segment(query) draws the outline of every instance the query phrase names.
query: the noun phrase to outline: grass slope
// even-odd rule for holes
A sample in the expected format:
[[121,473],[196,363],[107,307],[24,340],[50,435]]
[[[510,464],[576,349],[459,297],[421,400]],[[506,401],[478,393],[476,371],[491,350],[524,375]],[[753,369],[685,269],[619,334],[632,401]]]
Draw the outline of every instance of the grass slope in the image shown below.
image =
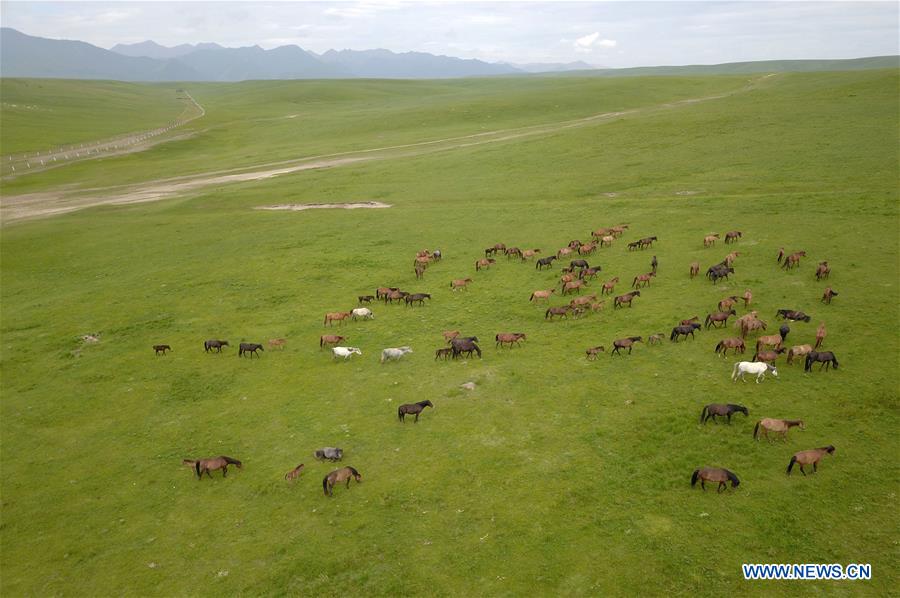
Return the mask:
[[[502,594],[889,593],[896,586],[897,392],[897,72],[781,76],[755,91],[703,105],[520,141],[399,161],[370,163],[218,189],[195,199],[91,211],[7,227],[2,237],[2,350],[2,593],[7,594]],[[677,319],[710,312],[719,299],[749,287],[769,324],[777,308],[798,308],[813,314],[813,322],[793,324],[789,344],[811,341],[818,321],[826,321],[840,370],[810,374],[782,365],[780,378],[760,385],[729,382],[731,363],[713,355],[714,343],[734,331],[703,331],[694,342],[637,348],[632,356],[586,362],[583,349],[627,335],[668,332]],[[579,321],[544,322],[543,308],[527,304],[531,290],[552,286],[560,273],[502,259],[489,271],[474,274],[473,261],[494,241],[553,251],[593,228],[622,222],[632,226],[623,241],[589,259],[626,283],[658,255],[660,274],[631,310],[609,310]],[[434,293],[424,309],[375,305],[376,320],[343,327],[364,355],[336,364],[316,346],[323,312],[352,307],[356,297],[386,283]],[[873,563],[871,582],[743,582],[742,562]],[[703,234],[743,229],[735,280],[719,287],[686,277],[689,261],[719,262],[725,248],[702,249]],[[313,448],[338,444],[365,482],[324,499],[320,478],[333,467],[312,461]],[[479,335],[486,353],[482,361],[433,363],[431,353],[448,327]],[[286,351],[267,351],[259,361],[202,353],[204,338],[260,342],[279,335],[290,339]],[[395,205],[387,210],[260,212],[250,208],[269,203],[377,199]],[[690,472],[701,464],[729,467],[743,480],[738,491],[720,495],[689,488]],[[200,483],[179,462],[184,457],[217,454],[244,459],[244,469]],[[786,445],[752,442],[752,424],[762,416],[806,419],[807,431],[793,430]],[[838,448],[814,476],[783,475],[792,452],[831,443]],[[726,425],[697,425],[701,406],[716,401],[746,404],[752,416]],[[824,284],[814,282],[813,263],[826,258],[834,268],[829,284],[842,293],[830,307],[818,303]],[[446,257],[416,282],[411,257],[421,247],[441,247]],[[435,403],[418,424],[396,422],[397,404],[428,398]],[[810,253],[800,269],[786,274],[773,263],[778,246]],[[521,349],[495,350],[491,338],[500,331],[523,331],[530,337]],[[407,343],[416,351],[403,362],[379,366],[378,350]],[[626,253],[624,241],[651,234],[661,239],[652,251]],[[301,461],[308,469],[298,484],[289,486],[280,476]],[[468,293],[450,293],[448,281],[466,275],[476,279]],[[150,344],[169,342],[176,352],[155,359]],[[83,346],[77,336],[98,330],[102,342]],[[458,388],[470,379],[479,385],[471,394]]]

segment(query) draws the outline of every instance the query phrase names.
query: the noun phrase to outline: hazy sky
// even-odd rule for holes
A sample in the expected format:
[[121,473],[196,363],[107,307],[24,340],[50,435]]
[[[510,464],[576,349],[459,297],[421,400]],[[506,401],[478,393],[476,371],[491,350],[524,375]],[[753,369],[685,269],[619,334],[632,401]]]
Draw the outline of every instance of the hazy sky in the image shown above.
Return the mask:
[[398,1],[328,2],[1,2],[2,24],[36,36],[83,40],[102,47],[151,39],[164,45],[207,41],[229,46],[259,45],[267,49],[291,43],[319,53],[331,48],[412,50],[494,61],[527,62],[564,62],[583,60],[593,65],[618,67],[668,64],[688,64],[788,58],[846,58],[898,53],[898,2],[402,2]]

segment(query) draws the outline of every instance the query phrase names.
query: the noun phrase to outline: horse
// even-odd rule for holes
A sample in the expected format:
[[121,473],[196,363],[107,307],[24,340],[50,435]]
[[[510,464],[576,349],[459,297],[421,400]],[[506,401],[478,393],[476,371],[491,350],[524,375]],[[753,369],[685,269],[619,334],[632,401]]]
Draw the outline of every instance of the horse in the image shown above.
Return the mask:
[[817,466],[819,462],[825,454],[833,454],[836,449],[833,445],[814,449],[797,452],[792,457],[786,471],[789,476],[795,463],[799,466],[801,473],[805,476],[806,474],[803,466],[812,464],[814,473],[817,472]]
[[461,288],[467,290],[468,285],[472,282],[472,278],[466,278],[464,279],[456,279],[451,281],[450,286],[451,290],[455,291]]
[[748,309],[752,303],[753,295],[750,289],[747,289],[742,296],[744,303],[744,309]]
[[705,320],[705,325],[708,330],[710,326],[715,327],[715,323],[721,323],[720,329],[726,327],[728,318],[736,313],[734,309],[730,309],[728,312],[717,312],[710,314],[708,314]]
[[550,256],[536,260],[536,269],[541,270],[546,266],[552,268],[552,262],[558,258],[555,256]]
[[727,244],[734,243],[743,236],[741,231],[730,231],[726,233],[724,242]]
[[345,319],[349,318],[353,314],[350,312],[330,312],[325,314],[323,326],[326,325],[332,325],[333,321],[338,321],[341,325]]
[[304,464],[302,463],[296,467],[285,474],[284,479],[289,481],[297,479],[301,473],[304,468]]
[[314,457],[318,460],[330,460],[331,462],[342,460],[343,454],[343,449],[336,447],[324,447],[315,451],[314,452]]
[[734,273],[734,268],[726,266],[723,263],[709,268],[707,272],[707,277],[715,284],[717,284],[718,280],[723,278],[727,279],[729,275]]
[[738,300],[738,296],[730,296],[723,299],[718,302],[718,306],[719,311],[726,311],[732,309],[736,304]]
[[634,251],[642,247],[640,241],[635,241],[627,244],[627,250],[630,251]]
[[575,280],[564,283],[562,293],[564,295],[569,293],[574,292],[582,288],[588,284],[583,280]]
[[434,407],[430,400],[426,400],[411,404],[405,404],[398,407],[398,417],[400,422],[405,422],[405,415],[415,415],[414,423],[418,423],[419,416],[425,407]]
[[327,345],[337,344],[345,340],[347,337],[342,336],[338,335],[321,335],[320,338],[320,349]]
[[689,334],[693,340],[695,337],[694,331],[703,327],[698,323],[690,323],[688,324],[684,324],[674,327],[670,335],[670,340],[676,342],[678,341],[679,337],[683,335],[687,338]]
[[361,349],[354,347],[332,347],[333,359],[341,357],[345,360],[349,359],[353,354],[357,354],[361,355]]
[[633,279],[632,288],[640,288],[643,286],[649,286],[650,284],[651,278],[656,276],[656,272],[650,272],[650,273],[639,275]]
[[215,348],[217,353],[221,353],[222,348],[229,345],[228,341],[218,340],[208,340],[204,342],[205,353],[210,351]]
[[451,340],[452,356],[455,360],[457,358],[463,353],[467,353],[467,356],[471,356],[473,352],[477,353],[478,357],[482,358],[482,352],[476,343],[478,337],[458,338]]
[[414,268],[414,272],[417,280],[420,280],[424,278],[425,268],[418,265],[417,264]]
[[376,298],[372,295],[360,295],[362,296],[358,296],[358,302],[361,306],[364,303],[370,303]]
[[782,269],[792,269],[796,266],[798,266],[801,258],[806,256],[806,251],[800,251],[789,255],[786,257],[782,265]]
[[511,247],[507,249],[504,252],[508,260],[511,259],[513,256],[522,257],[522,250],[517,247]]
[[716,345],[715,351],[718,355],[721,351],[722,358],[726,357],[727,350],[732,348],[735,355],[739,350],[742,355],[746,348],[744,340],[740,338],[725,338]]
[[700,266],[699,262],[692,262],[690,265],[690,278],[692,279],[698,275],[699,274]]
[[784,347],[774,350],[761,351],[757,350],[753,357],[753,361],[774,364],[778,356],[785,351]]
[[417,302],[420,306],[424,306],[424,299],[431,299],[431,295],[428,293],[415,293],[410,295],[409,295],[404,298],[406,305],[409,306]]
[[160,345],[152,345],[156,355],[161,355],[159,354],[165,355],[166,351],[170,351],[172,350],[170,346],[166,344]]
[[716,233],[705,236],[703,240],[703,246],[706,248],[713,246],[720,237],[719,233]]
[[578,276],[581,279],[594,279],[601,270],[600,265],[595,267],[591,267],[580,270]]
[[616,237],[612,235],[605,235],[607,236],[603,236],[600,240],[600,246],[602,247],[604,246],[611,247],[612,243],[615,239]]
[[722,491],[727,489],[727,482],[731,482],[732,488],[736,488],[740,483],[736,475],[727,469],[719,468],[698,468],[693,473],[691,479],[691,488],[695,486],[698,479],[701,481],[701,487],[705,492],[705,481],[718,482],[717,493],[721,493]]
[[496,263],[496,260],[492,258],[483,258],[476,261],[475,264],[476,271],[480,271],[482,269],[488,269],[492,265]]
[[572,269],[577,268],[586,269],[590,267],[588,262],[583,259],[577,259],[575,260],[571,260],[569,266]]
[[838,292],[834,291],[831,287],[826,287],[826,288],[821,299],[822,302],[826,304],[831,304],[832,298],[837,296]]
[[630,355],[632,351],[634,344],[638,342],[643,342],[642,337],[640,336],[635,336],[633,337],[629,337],[622,339],[618,339],[613,342],[613,346],[614,348],[610,354],[617,354],[621,355],[620,350],[624,348],[628,348],[628,354]]
[[392,292],[399,291],[399,287],[379,287],[376,291],[376,298],[384,300],[386,303],[388,297]]
[[821,322],[817,329],[816,336],[816,341],[814,349],[818,349],[822,344],[827,334],[825,324],[824,322]]
[[756,350],[758,351],[762,348],[770,346],[777,348],[782,348],[784,339],[782,335],[778,334],[779,335],[772,335],[762,336],[757,339]]
[[442,335],[446,343],[450,343],[453,339],[458,337],[461,331],[455,330],[453,331],[442,331]]
[[452,352],[452,348],[440,348],[435,351],[435,360],[442,359],[446,360],[451,356]]
[[552,320],[554,316],[568,317],[568,313],[573,309],[571,305],[565,305],[567,306],[556,307],[552,307],[548,308],[545,312],[545,320],[548,319]]
[[640,291],[634,291],[615,297],[614,302],[614,308],[620,307],[626,304],[631,308],[632,306],[632,302],[634,298],[640,296]]
[[282,338],[277,338],[275,339],[269,339],[268,344],[271,350],[276,347],[280,347],[282,351],[286,344],[286,339]]
[[597,356],[600,352],[605,352],[605,346],[596,346],[586,350],[586,355],[588,360],[596,360]]
[[409,345],[397,348],[385,348],[381,353],[380,363],[385,363],[386,361],[397,360],[401,359],[405,354],[413,352]]
[[655,236],[649,236],[651,237],[646,237],[639,240],[640,245],[640,249],[644,249],[652,246],[653,242],[659,239]]
[[619,277],[613,277],[613,278],[603,283],[601,290],[601,295],[607,294],[611,294],[614,290],[615,286],[619,281]]
[[442,259],[442,253],[440,249],[435,249],[432,254],[432,257],[434,261],[441,261]]
[[648,337],[648,345],[657,344],[661,344],[664,338],[664,333],[656,333],[658,334],[653,334]]
[[404,291],[396,290],[390,292],[385,298],[385,303],[391,302],[392,305],[394,301],[399,301],[403,299],[411,293]]
[[359,318],[366,319],[374,319],[374,315],[372,311],[368,308],[358,308],[351,310],[351,319],[355,321]]
[[708,404],[702,409],[700,417],[700,423],[705,424],[710,418],[717,424],[716,416],[727,417],[727,423],[730,424],[732,414],[737,413],[742,413],[746,416],[749,416],[748,409],[744,406],[737,404]]
[[500,333],[495,336],[496,346],[501,347],[505,344],[509,344],[511,349],[514,344],[518,345],[519,341],[526,340],[526,335],[523,333]]
[[777,319],[780,317],[787,320],[792,321],[800,321],[809,322],[812,318],[801,311],[785,309],[778,309],[775,318]]
[[201,459],[194,461],[194,468],[198,477],[198,481],[202,479],[202,474],[205,473],[212,479],[211,471],[222,469],[223,473],[223,478],[227,476],[227,466],[232,464],[239,468],[243,468],[241,461],[225,456],[220,456],[215,458]]
[[777,368],[771,364],[760,362],[753,362],[741,361],[734,365],[731,378],[733,382],[739,378],[744,382],[746,382],[744,375],[748,373],[756,375],[756,384],[760,383],[760,380],[764,379],[767,372],[771,372],[774,377],[777,377]]
[[830,274],[830,268],[827,261],[823,261],[818,264],[815,275],[817,281],[818,281],[824,278],[828,278]]
[[568,247],[564,247],[559,250],[556,255],[557,259],[561,259],[561,258],[571,254],[575,252],[572,249]]
[[726,266],[732,266],[736,258],[740,256],[740,252],[734,251],[726,255],[722,263]]
[[826,370],[833,366],[834,369],[838,369],[838,361],[833,353],[829,351],[819,352],[814,350],[806,355],[805,366],[804,371],[810,372],[814,362],[820,362],[820,372],[824,366]]
[[238,356],[241,357],[244,353],[248,353],[251,359],[255,355],[260,358],[260,355],[256,351],[264,351],[263,346],[257,343],[240,343],[239,348]]
[[533,258],[542,251],[538,248],[535,249],[527,250],[523,251],[520,256],[522,261],[525,261],[530,258]]
[[769,440],[768,432],[773,432],[780,433],[783,441],[786,441],[786,434],[791,427],[798,427],[802,430],[805,428],[803,420],[787,420],[779,419],[765,418],[757,422],[753,432],[753,438],[759,441],[759,431],[762,430],[762,434]]
[[362,477],[357,470],[349,466],[333,471],[323,478],[323,488],[325,496],[333,496],[333,487],[338,483],[346,481],[346,486],[349,491],[349,488],[351,479],[355,479],[357,483],[361,483]]
[[551,295],[556,292],[555,287],[554,289],[544,290],[538,290],[533,292],[529,300],[531,302],[535,302],[542,299],[548,301]]
[[792,346],[787,353],[787,362],[789,365],[792,364],[795,357],[804,357],[813,350],[812,346],[808,344]]
[[777,255],[776,258],[777,263],[781,263],[783,258],[785,254],[784,247],[780,247]]

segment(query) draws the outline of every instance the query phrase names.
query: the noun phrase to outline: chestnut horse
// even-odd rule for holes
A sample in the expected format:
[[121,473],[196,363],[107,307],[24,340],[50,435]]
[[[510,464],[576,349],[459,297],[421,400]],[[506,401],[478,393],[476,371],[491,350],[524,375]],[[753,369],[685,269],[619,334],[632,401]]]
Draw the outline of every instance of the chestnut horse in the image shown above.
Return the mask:
[[523,333],[500,333],[495,336],[496,346],[501,347],[505,344],[509,344],[511,349],[514,344],[517,345],[522,340],[526,340],[526,335]]
[[700,270],[700,266],[699,262],[692,262],[690,265],[690,278],[692,279],[698,275]]
[[619,277],[613,277],[613,278],[603,283],[601,290],[601,295],[607,294],[611,294],[614,290],[615,286],[619,281]]
[[468,285],[472,282],[472,278],[466,278],[464,279],[456,279],[451,281],[450,286],[451,290],[455,291],[459,289],[467,289]]
[[331,312],[325,314],[323,326],[326,325],[332,325],[333,321],[338,321],[341,325],[348,318],[353,314],[350,312]]
[[800,251],[794,253],[787,256],[783,262],[782,269],[792,269],[796,266],[798,266],[801,258],[806,256],[806,251]]
[[640,296],[640,291],[633,291],[623,295],[615,297],[614,302],[614,308],[620,307],[626,304],[631,308],[632,306],[632,302],[634,298]]
[[344,341],[347,337],[342,336],[338,335],[321,335],[320,338],[320,349],[327,345],[336,345]]
[[833,298],[839,294],[830,287],[826,287],[822,297],[821,301],[826,304],[830,304]]
[[650,273],[639,275],[635,277],[632,284],[632,288],[640,288],[643,286],[649,286],[650,284],[651,278],[656,276],[656,272],[650,272]]
[[724,243],[728,244],[737,242],[738,239],[742,237],[742,231],[730,231],[726,233],[726,234]]
[[605,346],[596,346],[586,350],[587,360],[596,360],[597,356],[600,352],[605,352]]
[[301,463],[296,467],[285,474],[284,479],[287,480],[294,480],[298,478],[304,468],[304,464]]
[[716,345],[715,351],[718,355],[721,351],[722,358],[726,357],[727,351],[729,349],[733,349],[733,354],[736,354],[739,350],[742,355],[746,348],[744,340],[740,338],[725,338]]

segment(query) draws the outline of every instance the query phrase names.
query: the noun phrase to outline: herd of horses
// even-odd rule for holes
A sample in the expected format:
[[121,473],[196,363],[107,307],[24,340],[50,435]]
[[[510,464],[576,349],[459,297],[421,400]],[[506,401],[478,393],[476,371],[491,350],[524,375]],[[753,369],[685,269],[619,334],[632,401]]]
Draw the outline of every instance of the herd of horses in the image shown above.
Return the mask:
[[[488,270],[496,264],[498,254],[524,262],[534,259],[536,271],[553,268],[554,262],[572,254],[579,256],[562,269],[560,295],[577,295],[564,305],[546,307],[544,320],[576,318],[605,307],[595,293],[580,294],[603,269],[598,265],[591,266],[585,258],[603,247],[610,247],[629,227],[624,224],[592,231],[592,241],[585,243],[575,240],[555,253],[540,258],[541,248],[522,249],[498,243],[484,250],[485,257],[475,261],[475,271]],[[832,351],[819,351],[826,335],[824,322],[816,330],[816,343],[788,347],[784,344],[790,331],[786,322],[811,322],[811,316],[796,309],[778,309],[774,319],[784,321],[776,334],[757,336],[753,361],[738,361],[732,368],[732,381],[745,380],[746,373],[755,376],[758,384],[769,374],[777,378],[776,359],[786,352],[788,365],[804,357],[804,371],[808,372],[819,362],[821,369],[838,368],[838,361]],[[727,358],[727,352],[745,354],[749,334],[767,331],[767,325],[751,307],[754,297],[748,288],[743,294],[723,297],[701,323],[699,316],[684,319],[672,328],[669,339],[676,344],[681,338],[695,340],[697,331],[726,328],[731,317],[741,336],[722,339],[715,345],[715,353]],[[373,295],[358,295],[358,308],[326,313],[322,324],[328,327],[354,320],[374,320],[374,313],[366,306],[378,299],[386,304],[401,303],[408,307],[424,305],[433,298],[429,293],[404,291],[397,287],[378,287]],[[434,360],[483,357],[477,336],[462,336],[459,330],[446,330],[442,334],[446,345],[435,350]],[[613,297],[613,308],[632,307],[633,303],[657,276],[658,260],[654,254],[650,271],[633,277],[631,291]],[[691,487],[699,480],[704,490],[706,481],[718,484],[721,493],[729,483],[734,489],[741,483],[734,473],[724,468],[702,467],[692,472]],[[805,428],[802,420],[763,418],[753,428],[753,439],[778,433],[784,442],[791,427]],[[194,469],[198,479],[220,469],[225,478],[229,464],[241,469],[242,461],[224,456],[182,462]],[[363,353],[358,347],[342,346],[349,336],[323,333],[319,340],[320,349],[331,348],[333,357],[346,359]],[[823,447],[793,454],[787,469],[789,475],[795,463],[806,476],[805,466],[812,465],[814,473],[823,455],[834,453],[834,446]],[[722,417],[730,424],[732,415],[739,412],[749,416],[748,408],[735,404],[708,404],[701,411],[701,424]],[[361,479],[359,472],[352,467],[344,467],[327,474],[322,480],[325,496],[332,496],[335,485]],[[714,284],[735,274],[734,265],[741,252],[731,251],[724,260],[709,267],[705,275]],[[414,264],[416,279],[422,280],[429,265],[442,259],[440,250],[417,252]],[[435,407],[429,399],[397,407],[398,420],[404,423],[406,415],[412,415],[416,424],[426,407]],[[644,343],[644,336],[629,336],[612,341],[610,355],[631,354],[637,343]],[[528,339],[523,332],[504,332],[495,335],[495,347],[512,349]],[[797,251],[787,255],[782,247],[776,258],[783,270],[797,268],[807,252]],[[380,362],[396,361],[413,352],[410,346],[382,349]],[[261,357],[262,344],[240,342],[237,356]],[[334,461],[343,459],[343,449],[327,447],[315,452],[316,459]],[[532,303],[549,302],[557,292],[555,288],[535,290],[528,299]],[[648,236],[627,244],[628,252],[651,248],[658,237]],[[229,344],[227,340],[211,339],[204,342],[205,353],[221,353]],[[600,295],[613,295],[619,276],[601,282]],[[467,290],[473,278],[460,278],[450,281],[451,291]],[[831,270],[826,260],[816,267],[816,281],[829,278]],[[286,481],[299,479],[305,467],[303,462],[285,474]],[[742,231],[728,231],[723,239],[726,244],[737,243],[743,236]],[[606,348],[600,344],[585,351],[588,360],[595,360]],[[703,238],[704,248],[713,247],[722,235],[711,233]],[[827,286],[821,301],[827,305],[839,294]],[[156,355],[164,356],[173,349],[167,344],[152,345]],[[647,345],[661,344],[666,336],[660,333],[647,336]],[[700,263],[692,262],[689,274],[692,279],[700,273]],[[284,348],[286,339],[271,339],[268,346]],[[742,301],[747,313],[738,318],[736,306]]]

